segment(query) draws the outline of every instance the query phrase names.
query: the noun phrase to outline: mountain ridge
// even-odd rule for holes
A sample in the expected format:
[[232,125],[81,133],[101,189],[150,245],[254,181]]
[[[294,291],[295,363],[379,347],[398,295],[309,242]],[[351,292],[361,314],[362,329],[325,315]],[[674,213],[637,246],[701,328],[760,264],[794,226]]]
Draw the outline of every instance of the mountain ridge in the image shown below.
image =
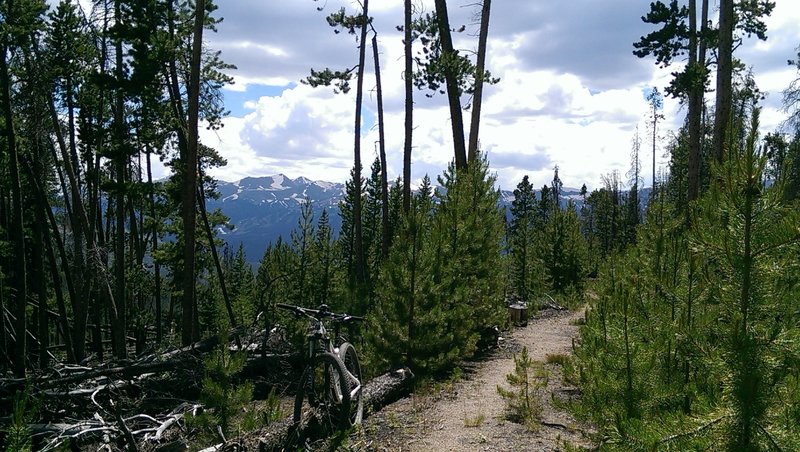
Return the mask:
[[[221,236],[230,247],[236,249],[242,243],[249,263],[254,265],[259,262],[267,246],[281,238],[285,241],[290,241],[290,235],[297,225],[300,217],[300,207],[306,198],[312,201],[312,208],[315,224],[324,210],[328,212],[330,224],[335,236],[337,236],[342,223],[338,207],[345,195],[345,184],[319,180],[315,181],[302,176],[293,179],[281,173],[269,176],[250,176],[231,182],[221,180],[217,181],[218,199],[208,199],[207,206],[210,210],[219,209],[229,218],[233,229],[223,228],[217,229]],[[578,208],[583,204],[579,189],[563,187],[561,191],[560,202],[564,207],[571,199]],[[509,207],[514,199],[513,191],[501,190],[499,204],[503,207]],[[641,199],[646,202],[648,189],[642,189]]]

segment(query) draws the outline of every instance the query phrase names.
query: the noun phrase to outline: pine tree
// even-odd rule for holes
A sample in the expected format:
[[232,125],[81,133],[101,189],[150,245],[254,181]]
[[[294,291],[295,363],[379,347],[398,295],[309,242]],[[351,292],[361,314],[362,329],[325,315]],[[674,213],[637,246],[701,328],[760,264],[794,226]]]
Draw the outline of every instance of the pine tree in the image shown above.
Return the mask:
[[532,290],[535,286],[534,281],[534,275],[537,270],[536,257],[533,251],[535,230],[534,225],[537,215],[535,194],[526,174],[514,191],[514,199],[511,206],[511,219],[509,227],[508,250],[510,258],[510,272],[512,291],[524,301],[528,301],[532,294]]
[[255,307],[252,301],[254,286],[254,276],[253,271],[248,262],[243,244],[241,242],[234,255],[226,246],[225,251],[226,256],[225,260],[224,273],[227,281],[227,285],[233,309],[242,325],[250,325],[255,318]]
[[328,304],[333,281],[333,263],[334,253],[331,227],[329,223],[329,218],[327,210],[323,210],[318,221],[316,228],[316,234],[312,248],[314,268],[311,277],[313,282],[311,282],[315,305]]
[[585,275],[585,262],[587,253],[585,241],[580,231],[580,222],[574,205],[571,200],[565,210],[556,210],[539,236],[536,249],[543,257],[547,265],[547,279],[549,288],[556,292],[563,293],[572,290],[579,292]]
[[[344,293],[339,296],[344,302],[342,307],[347,311],[360,315],[364,313],[355,305],[362,299],[358,295],[361,289],[356,274],[355,239],[354,200],[356,195],[355,180],[355,172],[351,171],[351,179],[345,183],[345,191],[343,199],[339,204],[339,211],[342,223],[339,235],[337,239],[337,266],[343,273],[343,282],[342,289]],[[357,179],[362,186],[358,193],[363,192],[364,179]]]
[[255,298],[258,311],[263,316],[265,329],[269,331],[276,324],[277,310],[274,303],[283,303],[292,299],[292,285],[291,278],[294,274],[294,255],[290,246],[279,237],[275,243],[269,245],[265,250],[257,268],[255,283]]
[[374,287],[374,281],[377,280],[382,258],[382,219],[383,205],[382,196],[381,167],[380,159],[376,158],[372,164],[370,178],[366,180],[363,208],[363,236],[364,250],[367,272],[368,298],[372,298],[372,291]]
[[437,293],[449,314],[444,329],[454,332],[453,346],[460,356],[471,356],[474,351],[478,337],[486,328],[502,323],[504,307],[502,296],[501,255],[504,227],[503,213],[498,207],[499,191],[494,188],[495,177],[489,174],[488,162],[484,156],[480,155],[465,171],[459,171],[452,163],[438,181],[443,187],[442,193],[436,193],[439,199],[434,226],[434,247],[441,264],[441,274],[436,282],[438,286]]
[[433,203],[430,179],[426,176],[412,200],[412,209],[399,225],[394,243],[380,276],[380,281],[377,287],[377,302],[370,314],[369,334],[370,342],[376,351],[375,355],[385,365],[395,366],[406,363],[416,371],[431,372],[439,369],[442,350],[446,350],[451,334],[442,328],[445,310],[434,295],[434,280],[437,269],[436,256],[431,248],[430,238],[433,212]]
[[791,319],[792,299],[787,287],[782,284],[781,268],[787,257],[797,253],[800,238],[797,210],[783,206],[780,186],[767,189],[762,184],[767,157],[759,150],[757,141],[759,111],[753,113],[748,139],[745,148],[729,157],[728,161],[719,168],[718,183],[713,186],[704,207],[706,215],[699,219],[693,231],[693,243],[701,249],[704,257],[719,273],[711,277],[707,284],[715,286],[720,294],[724,349],[723,358],[730,373],[724,384],[725,398],[731,410],[729,448],[733,450],[758,450],[774,442],[773,434],[786,434],[776,426],[776,431],[770,432],[763,424],[767,417],[771,402],[777,390],[791,373],[785,361],[786,356],[798,357],[798,350],[784,341],[793,335]]
[[511,389],[506,389],[498,385],[497,390],[499,394],[506,402],[506,417],[510,420],[524,425],[530,430],[536,430],[543,410],[542,393],[548,382],[549,375],[543,364],[532,360],[529,356],[527,347],[523,347],[520,354],[514,356],[515,372],[506,375],[507,384],[511,385]]
[[311,300],[311,271],[313,267],[313,254],[312,250],[313,246],[315,233],[312,203],[309,198],[305,198],[301,206],[301,214],[296,227],[291,233],[291,243],[292,249],[296,257],[292,280],[293,291],[292,298],[294,304],[301,305],[307,305]]
[[544,226],[548,221],[554,205],[550,186],[546,185],[543,185],[539,193],[538,212],[537,218],[535,224],[537,230],[544,227]]

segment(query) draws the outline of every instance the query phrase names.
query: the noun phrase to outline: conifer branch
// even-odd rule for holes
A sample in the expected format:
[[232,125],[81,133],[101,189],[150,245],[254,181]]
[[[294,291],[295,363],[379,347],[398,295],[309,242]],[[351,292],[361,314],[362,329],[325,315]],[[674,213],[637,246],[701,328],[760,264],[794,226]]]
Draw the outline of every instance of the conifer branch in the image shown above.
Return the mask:
[[661,439],[655,444],[665,444],[681,439],[695,436],[700,434],[712,427],[729,418],[733,415],[725,415],[718,418],[712,420],[694,429],[687,431],[670,435]]

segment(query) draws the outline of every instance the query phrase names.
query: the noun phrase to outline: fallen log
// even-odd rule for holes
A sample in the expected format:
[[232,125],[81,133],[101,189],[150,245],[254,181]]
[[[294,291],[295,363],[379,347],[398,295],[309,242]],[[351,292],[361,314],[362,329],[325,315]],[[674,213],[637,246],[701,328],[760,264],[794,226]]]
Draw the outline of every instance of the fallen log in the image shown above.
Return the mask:
[[[293,450],[302,446],[304,441],[311,441],[321,439],[333,433],[320,427],[328,423],[322,421],[323,414],[315,411],[303,417],[299,425],[294,425],[291,416],[273,424],[264,430],[248,435],[249,440],[244,441],[246,450],[272,451]],[[367,382],[364,387],[364,418],[395,401],[407,392],[414,377],[413,373],[407,367],[386,373]],[[241,438],[237,442],[242,443]]]
[[384,374],[369,381],[364,388],[364,407],[365,417],[373,412],[377,411],[389,404],[397,400],[407,392],[415,375],[407,368],[402,368]]

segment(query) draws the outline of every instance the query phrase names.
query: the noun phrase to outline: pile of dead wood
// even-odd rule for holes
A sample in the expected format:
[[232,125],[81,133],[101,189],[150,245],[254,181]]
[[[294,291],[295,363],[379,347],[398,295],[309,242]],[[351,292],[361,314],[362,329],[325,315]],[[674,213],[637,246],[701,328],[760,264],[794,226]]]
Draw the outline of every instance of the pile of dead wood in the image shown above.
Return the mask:
[[[197,401],[202,380],[204,355],[219,345],[219,337],[212,337],[191,346],[160,353],[153,353],[134,361],[92,366],[62,365],[25,379],[0,378],[0,405],[9,411],[0,414],[0,430],[11,422],[11,408],[15,399],[23,396],[36,401],[39,418],[28,426],[35,450],[57,450],[69,445],[75,451],[87,445],[105,445],[106,450],[124,449],[133,451],[154,450],[165,452],[188,449],[189,440],[186,436],[186,418],[195,415],[204,409]],[[229,348],[247,351],[249,357],[238,379],[256,383],[255,395],[267,395],[272,387],[282,387],[282,391],[294,392],[292,386],[298,379],[301,366],[298,356],[285,353],[272,353],[259,345],[266,342],[258,338],[248,341],[239,336]],[[283,419],[258,432],[251,432],[236,440],[222,441],[206,450],[278,450],[295,447],[298,442],[330,434],[318,428],[313,421],[295,427],[290,419]],[[411,373],[407,370],[387,373],[365,384],[365,412],[371,412],[397,399],[409,386]],[[0,445],[5,442],[0,431]]]

